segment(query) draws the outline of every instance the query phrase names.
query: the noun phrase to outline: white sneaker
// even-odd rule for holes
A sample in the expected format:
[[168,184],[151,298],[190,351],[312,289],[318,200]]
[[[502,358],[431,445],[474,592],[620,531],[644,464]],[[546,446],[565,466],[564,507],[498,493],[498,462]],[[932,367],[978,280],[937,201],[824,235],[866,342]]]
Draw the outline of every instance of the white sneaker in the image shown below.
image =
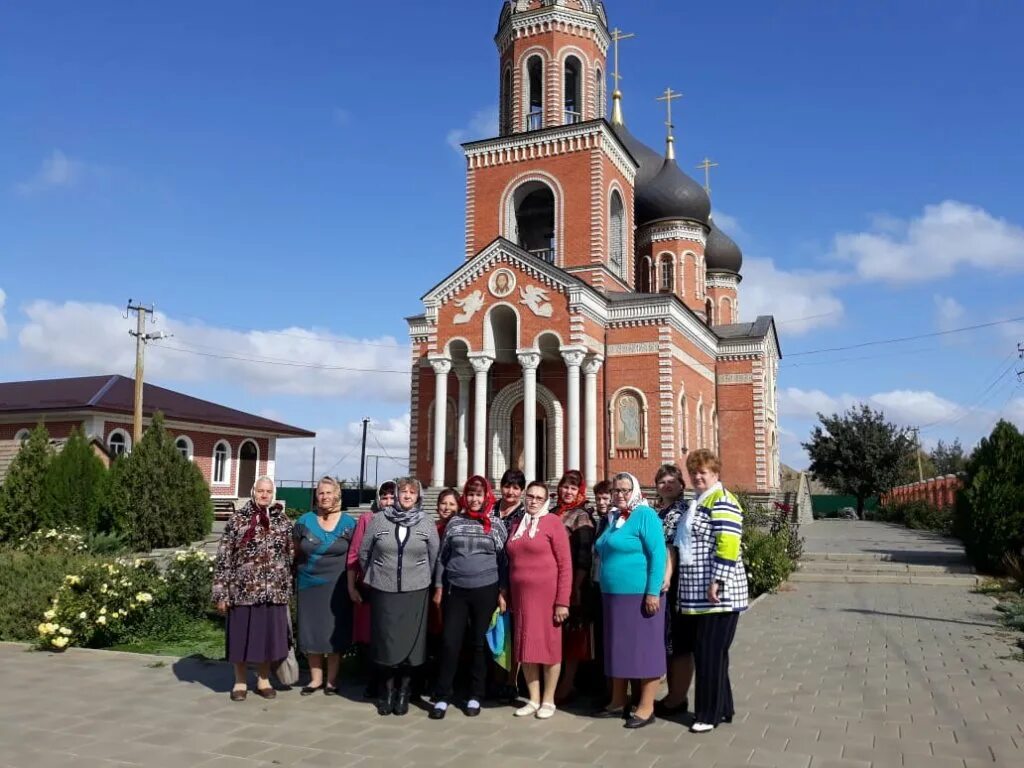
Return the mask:
[[557,707],[553,704],[542,704],[536,713],[535,717],[538,719],[549,719],[554,716]]
[[699,722],[694,722],[690,728],[690,733],[706,733],[714,730],[715,726],[711,724],[707,723]]
[[539,708],[539,704],[529,701],[527,704],[517,709],[514,713],[514,717],[526,717],[531,716],[537,713]]

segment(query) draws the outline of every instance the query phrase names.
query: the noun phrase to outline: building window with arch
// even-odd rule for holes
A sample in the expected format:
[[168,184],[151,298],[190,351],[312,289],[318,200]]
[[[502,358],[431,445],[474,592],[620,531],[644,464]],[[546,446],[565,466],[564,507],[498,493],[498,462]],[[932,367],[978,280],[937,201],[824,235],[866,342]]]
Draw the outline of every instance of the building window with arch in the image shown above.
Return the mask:
[[697,439],[697,448],[707,448],[705,440],[704,407],[702,402],[697,404],[696,415]]
[[500,107],[500,131],[501,135],[506,135],[512,132],[513,96],[513,78],[512,67],[507,67],[504,73],[501,84]]
[[679,409],[680,452],[684,455],[689,452],[688,423],[688,416],[687,412],[688,406],[688,401],[684,391],[680,396]]
[[573,124],[582,122],[583,118],[582,93],[582,66],[578,58],[574,56],[569,56],[565,58],[563,77],[564,112],[564,124]]
[[626,388],[614,394],[608,404],[611,429],[609,453],[611,459],[617,455],[638,458],[648,456],[648,416],[646,403],[640,391]]
[[543,113],[544,109],[544,88],[543,84],[544,72],[544,65],[540,56],[534,55],[529,58],[527,62],[528,106],[526,113],[526,131],[538,130],[544,127]]
[[24,428],[19,430],[18,430],[14,436],[14,441],[17,443],[24,443],[29,437],[31,433],[29,429]]
[[605,83],[604,74],[601,68],[597,66],[595,74],[595,88],[594,92],[595,106],[598,113],[596,117],[606,117],[605,92]]
[[651,258],[645,255],[637,258],[636,263],[636,269],[635,284],[637,292],[646,293],[651,293]]
[[182,435],[175,440],[175,449],[187,460],[191,461],[194,455],[194,450],[192,441],[189,437]]
[[708,298],[705,302],[706,325],[711,326],[714,324],[714,304],[712,299]]
[[216,445],[213,452],[213,460],[212,483],[220,485],[224,485],[228,483],[228,479],[230,475],[230,464],[231,456],[230,447],[226,441],[220,440]]
[[616,274],[621,275],[623,261],[626,249],[625,244],[626,233],[625,218],[625,210],[621,195],[618,190],[613,190],[611,194],[609,218],[609,242],[610,246],[609,259],[610,265]]
[[712,414],[712,446],[713,450],[716,454],[720,454],[719,427],[719,420],[716,408]]
[[515,233],[513,239],[525,250],[551,264],[556,264],[557,255],[556,220],[556,203],[555,194],[551,187],[540,181],[529,181],[517,187],[511,198],[511,216],[514,223]]
[[121,429],[115,429],[109,436],[107,442],[108,448],[112,456],[121,456],[131,451],[131,438],[125,430]]
[[672,256],[668,254],[664,254],[660,257],[659,292],[673,292],[674,288],[674,266]]

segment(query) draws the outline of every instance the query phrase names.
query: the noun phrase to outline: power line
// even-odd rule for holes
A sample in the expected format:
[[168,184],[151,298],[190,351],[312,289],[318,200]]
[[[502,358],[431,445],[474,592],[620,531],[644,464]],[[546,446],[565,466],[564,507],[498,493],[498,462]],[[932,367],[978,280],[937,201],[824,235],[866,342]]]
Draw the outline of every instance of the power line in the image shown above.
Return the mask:
[[407,467],[408,463],[395,458],[387,450],[382,444],[374,431],[371,435],[381,451],[383,452],[384,456],[400,466]]
[[224,353],[203,352],[198,350],[160,344],[159,348],[165,350],[217,359],[273,365],[321,370],[332,370],[354,372],[377,373],[410,374],[410,369],[392,369],[364,368],[348,366],[338,366],[268,358],[256,358]]

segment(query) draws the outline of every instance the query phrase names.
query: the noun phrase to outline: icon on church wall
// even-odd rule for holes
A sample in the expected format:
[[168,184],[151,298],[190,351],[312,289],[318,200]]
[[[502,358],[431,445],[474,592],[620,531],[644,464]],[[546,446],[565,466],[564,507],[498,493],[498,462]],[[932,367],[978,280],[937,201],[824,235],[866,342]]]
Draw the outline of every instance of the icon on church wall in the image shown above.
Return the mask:
[[548,298],[548,291],[533,285],[526,285],[520,292],[521,299],[520,304],[526,305],[535,315],[547,318],[553,316],[553,307]]
[[498,298],[502,298],[506,297],[512,293],[516,286],[516,277],[510,270],[502,268],[494,272],[491,276],[488,284],[491,294]]
[[453,302],[462,311],[453,317],[453,324],[467,324],[479,310],[483,308],[485,302],[483,292],[478,289],[469,294],[465,299],[454,299]]
[[616,424],[615,447],[621,449],[638,449],[642,447],[641,419],[640,403],[636,395],[625,393],[618,398],[616,406]]

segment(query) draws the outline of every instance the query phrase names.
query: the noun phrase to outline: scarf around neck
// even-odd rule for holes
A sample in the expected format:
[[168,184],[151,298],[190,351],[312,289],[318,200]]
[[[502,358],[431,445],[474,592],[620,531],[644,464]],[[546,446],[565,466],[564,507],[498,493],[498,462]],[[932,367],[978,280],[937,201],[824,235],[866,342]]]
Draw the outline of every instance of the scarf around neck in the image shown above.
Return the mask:
[[[490,534],[491,528],[491,516],[496,503],[496,498],[487,479],[479,475],[475,475],[466,480],[460,500],[460,509],[467,518],[480,522],[486,534]],[[474,512],[469,509],[466,497],[469,487],[478,484],[482,484],[484,491],[484,502],[480,509]]]
[[[571,502],[567,503],[559,502],[555,512],[559,517],[564,519],[566,513],[585,505],[586,501],[586,484],[583,480],[580,485],[576,496]],[[557,492],[560,499],[561,491],[560,487]]]
[[675,532],[673,543],[678,552],[680,565],[692,565],[694,561],[692,530],[693,521],[698,507],[703,505],[706,499],[714,492],[723,488],[720,480],[710,487],[698,497],[690,501],[686,513],[678,522]]
[[249,501],[246,505],[243,511],[249,514],[249,524],[240,542],[240,546],[244,546],[255,537],[258,529],[261,528],[266,532],[270,530],[270,511],[280,511],[282,508],[280,504],[273,503],[268,507],[261,507],[253,501]]
[[417,498],[413,505],[410,509],[403,509],[400,505],[399,499],[400,489],[396,487],[395,500],[394,505],[383,508],[382,512],[388,521],[396,525],[402,526],[407,528],[416,526],[423,518],[424,514],[422,504],[422,486],[416,480],[417,494]]
[[550,499],[548,499],[536,514],[526,513],[517,527],[515,532],[512,537],[512,541],[518,540],[525,534],[531,539],[535,538],[539,525],[540,519],[550,513]]

